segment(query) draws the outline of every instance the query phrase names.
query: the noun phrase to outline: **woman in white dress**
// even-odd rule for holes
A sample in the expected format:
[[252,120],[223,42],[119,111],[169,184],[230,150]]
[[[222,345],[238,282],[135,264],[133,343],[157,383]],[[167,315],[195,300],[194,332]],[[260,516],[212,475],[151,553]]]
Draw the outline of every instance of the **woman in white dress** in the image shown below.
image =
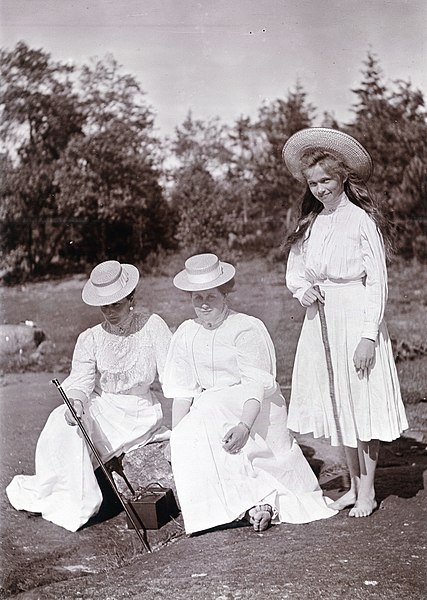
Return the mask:
[[[388,244],[387,224],[365,186],[372,170],[370,155],[354,138],[336,130],[324,128],[310,128],[295,133],[284,146],[283,157],[291,173],[306,186],[297,231],[289,236],[286,245],[290,249],[286,278],[288,288],[307,310],[295,357],[288,425],[294,431],[330,438],[331,445],[344,445],[350,476],[350,490],[331,506],[340,510],[351,506],[349,516],[368,517],[376,507],[374,480],[380,440],[391,441],[399,437],[407,423],[389,337],[383,317],[387,298],[387,277],[384,240]],[[318,302],[324,305],[331,359],[328,371],[321,330]],[[329,376],[333,376],[333,390],[330,389]]]
[[215,254],[200,254],[187,259],[184,269],[173,280],[177,288],[190,292],[196,318],[183,322],[173,336],[164,372],[163,390],[166,397],[174,398],[171,443],[172,468],[187,534],[202,531],[247,517],[257,532],[266,529],[271,522],[304,523],[332,516],[337,512],[328,508],[315,476],[297,444],[286,428],[286,406],[275,378],[276,372],[275,351],[266,327],[259,319],[231,310],[228,305],[228,294],[234,283],[235,267],[219,260]]
[[[105,319],[102,323],[88,329],[79,335],[74,352],[71,372],[62,385],[104,462],[150,442],[168,438],[171,432],[162,425],[162,407],[150,387],[157,374],[161,379],[172,332],[157,314],[147,315],[134,309],[134,292],[140,277],[136,266],[107,260],[94,268],[82,292],[83,302],[93,306],[99,306]],[[16,475],[6,490],[10,502],[16,509],[39,513],[44,518],[70,531],[76,531],[98,512],[102,501],[102,496],[94,471],[98,465],[88,448],[68,409],[64,405],[56,408],[50,415],[38,439],[35,458],[35,476]]]

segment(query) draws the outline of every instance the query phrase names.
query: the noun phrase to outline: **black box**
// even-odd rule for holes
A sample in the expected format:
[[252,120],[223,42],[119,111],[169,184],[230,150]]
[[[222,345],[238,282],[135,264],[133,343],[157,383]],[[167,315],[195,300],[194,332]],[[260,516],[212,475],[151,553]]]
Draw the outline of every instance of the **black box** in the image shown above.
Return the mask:
[[[154,487],[151,486],[143,491],[138,499],[127,501],[127,505],[134,516],[134,520],[138,525],[138,529],[144,528],[148,530],[152,530],[159,529],[173,518],[175,518],[179,515],[179,511],[172,488]],[[135,528],[127,514],[127,522],[128,528]]]

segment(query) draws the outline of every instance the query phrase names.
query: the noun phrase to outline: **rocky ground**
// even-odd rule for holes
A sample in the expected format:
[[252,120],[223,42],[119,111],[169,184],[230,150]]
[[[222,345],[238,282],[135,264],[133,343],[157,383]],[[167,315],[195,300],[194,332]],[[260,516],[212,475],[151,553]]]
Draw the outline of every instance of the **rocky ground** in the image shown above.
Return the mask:
[[[93,599],[114,600],[125,598],[147,599],[256,600],[284,599],[307,600],[314,598],[357,600],[362,598],[420,600],[425,597],[425,558],[427,547],[423,474],[427,466],[423,431],[420,424],[425,422],[425,402],[410,407],[412,428],[398,442],[383,445],[377,480],[377,492],[380,508],[368,519],[350,519],[344,512],[329,520],[302,525],[278,525],[261,534],[255,534],[249,526],[218,530],[191,537],[185,537],[180,516],[160,529],[147,532],[152,554],[145,552],[135,532],[127,528],[125,514],[112,502],[109,493],[100,517],[74,535],[37,517],[32,517],[11,508],[4,493],[1,499],[3,576],[1,597],[49,600]],[[36,439],[48,413],[58,403],[57,392],[48,382],[56,373],[26,373],[4,375],[1,390],[2,434],[0,482],[3,490],[15,473],[32,473]],[[135,488],[156,481],[174,487],[169,465],[164,455],[165,443],[151,445],[128,456],[124,461],[125,471]],[[333,497],[337,496],[344,481],[342,457],[326,443],[303,435],[300,442],[326,493]],[[171,408],[165,405],[166,419]]]
[[[148,600],[266,600],[357,599],[420,600],[426,598],[426,485],[423,478],[427,463],[425,448],[427,441],[427,349],[425,343],[426,270],[420,264],[396,264],[390,271],[390,297],[387,313],[410,428],[398,442],[383,445],[377,475],[377,496],[381,507],[368,519],[349,519],[345,511],[330,520],[296,526],[278,525],[262,534],[255,534],[250,527],[224,529],[193,537],[185,537],[180,516],[160,529],[147,532],[152,554],[145,552],[134,530],[128,529],[125,516],[104,486],[106,500],[98,517],[77,533],[70,533],[45,521],[11,509],[4,491],[0,495],[2,573],[0,598],[114,600],[125,598]],[[57,281],[43,281],[0,290],[3,328],[0,332],[0,486],[3,491],[15,473],[33,474],[35,444],[49,412],[61,402],[56,389],[48,382],[54,377],[65,378],[77,333],[99,321],[99,315],[80,301],[84,275]],[[232,300],[233,307],[263,319],[271,333],[276,349],[280,383],[285,394],[289,394],[293,358],[304,312],[283,288],[284,269],[258,261],[239,264],[238,286]],[[163,316],[172,329],[192,314],[187,297],[174,291],[171,281],[182,261],[168,272],[144,277],[136,298],[142,306]],[[324,442],[305,436],[298,438],[327,495],[336,498],[345,479],[342,455]],[[157,480],[174,487],[169,464],[164,456],[164,444],[154,444],[125,458],[125,471],[135,488]],[[12,338],[9,324],[29,323],[15,332],[19,339]],[[170,403],[164,403],[166,421],[170,423]],[[36,339],[38,325],[46,338]]]

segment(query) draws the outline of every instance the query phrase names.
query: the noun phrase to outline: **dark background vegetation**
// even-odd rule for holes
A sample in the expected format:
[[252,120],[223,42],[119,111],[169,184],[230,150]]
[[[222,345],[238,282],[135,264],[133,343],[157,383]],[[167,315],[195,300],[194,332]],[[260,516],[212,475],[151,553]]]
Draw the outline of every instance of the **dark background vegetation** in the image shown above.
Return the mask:
[[[109,258],[132,261],[151,271],[173,253],[183,250],[188,253],[217,250],[225,258],[263,256],[273,261],[282,258],[279,245],[296,220],[301,187],[288,173],[281,159],[282,146],[295,131],[312,125],[317,114],[299,83],[283,97],[260,106],[256,121],[242,117],[231,126],[222,124],[218,117],[206,122],[193,119],[190,112],[171,139],[160,139],[155,134],[154,109],[146,104],[144,91],[132,76],[124,73],[111,55],[78,68],[55,61],[48,53],[19,42],[13,50],[1,50],[0,129],[4,143],[0,158],[2,173],[0,216],[0,277],[5,284],[86,271],[96,263]],[[376,169],[369,185],[395,225],[397,255],[405,259],[425,260],[427,253],[426,201],[427,183],[427,131],[423,95],[405,80],[385,84],[378,57],[369,52],[363,63],[360,84],[354,91],[353,122],[338,124],[331,114],[324,113],[322,125],[341,129],[361,141],[373,157]]]

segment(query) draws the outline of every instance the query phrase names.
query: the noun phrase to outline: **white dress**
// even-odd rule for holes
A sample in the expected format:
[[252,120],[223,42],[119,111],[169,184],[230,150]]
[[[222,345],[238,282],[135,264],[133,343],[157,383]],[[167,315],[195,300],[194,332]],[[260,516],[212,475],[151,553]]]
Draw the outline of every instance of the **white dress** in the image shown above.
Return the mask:
[[[190,411],[172,431],[171,440],[172,467],[187,534],[204,530],[240,519],[247,510],[260,503],[270,503],[276,512],[275,522],[304,523],[332,516],[336,512],[328,508],[315,476],[297,444],[289,434],[286,425],[286,406],[275,379],[276,359],[272,341],[263,323],[254,317],[233,312],[217,329],[209,330],[193,320],[185,321],[177,330],[172,339],[164,374],[163,390],[166,397],[179,397],[194,398]],[[223,449],[222,440],[227,431],[241,420],[244,403],[252,397],[260,401],[261,410],[252,428],[250,437],[240,453],[233,455]]]
[[[318,283],[325,296],[325,311],[332,362],[336,407],[332,404],[317,302],[307,309],[297,348],[293,373],[288,425],[294,431],[330,438],[331,444],[357,447],[357,440],[366,441],[373,439],[388,441],[398,438],[403,430],[408,428],[389,336],[383,317],[387,298],[387,275],[383,242],[375,223],[365,211],[351,203],[344,192],[336,205],[325,209],[316,217],[309,235],[302,244],[295,245],[290,252],[286,276],[287,286],[299,301],[310,286]],[[353,363],[354,351],[363,336],[375,341],[375,362],[367,377],[358,376]]]
[[[68,396],[83,400],[85,413],[82,420],[104,462],[110,458],[144,445],[161,437],[168,437],[162,422],[163,415],[160,403],[150,388],[157,374],[161,379],[172,332],[158,315],[145,316],[136,313],[125,331],[106,322],[88,329],[79,335],[74,352],[71,372],[61,385]],[[16,509],[41,513],[43,518],[74,532],[97,513],[103,499],[93,471],[99,465],[89,451],[78,427],[67,425],[64,416],[67,406],[61,405],[52,411],[38,440],[35,458],[35,476],[16,475],[6,489],[9,500]]]

